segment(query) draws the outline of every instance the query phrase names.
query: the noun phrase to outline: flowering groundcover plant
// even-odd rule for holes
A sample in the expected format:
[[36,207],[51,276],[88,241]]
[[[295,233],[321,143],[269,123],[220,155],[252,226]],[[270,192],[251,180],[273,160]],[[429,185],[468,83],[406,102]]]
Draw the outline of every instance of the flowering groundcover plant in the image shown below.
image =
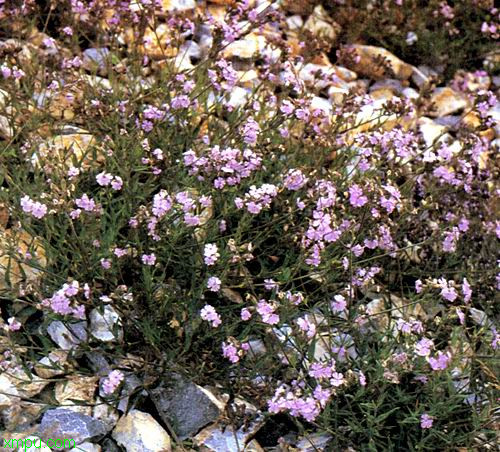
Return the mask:
[[[461,129],[451,141],[427,144],[418,130],[405,127],[403,118],[416,117],[417,103],[397,98],[375,109],[376,119],[362,126],[358,116],[373,100],[353,91],[330,109],[318,107],[316,92],[306,88],[296,69],[308,61],[290,56],[286,43],[276,39],[258,63],[258,72],[242,98],[234,99],[243,73],[224,55],[230,43],[270,24],[285,27],[280,11],[272,8],[257,10],[244,1],[221,22],[211,21],[216,31],[211,51],[199,64],[183,67],[169,52],[200,30],[200,18],[188,15],[168,16],[170,39],[160,44],[161,58],[146,55],[154,36],[147,32],[157,18],[155,2],[141,1],[136,9],[113,1],[114,15],[106,14],[106,2],[71,2],[71,15],[60,17],[52,32],[68,48],[79,50],[85,36],[93,36],[95,46],[110,49],[104,65],[89,68],[79,56],[71,57],[45,37],[40,57],[21,67],[15,56],[5,59],[0,86],[8,94],[10,104],[30,112],[25,122],[13,116],[14,135],[0,147],[1,199],[8,206],[10,230],[25,231],[34,239],[27,250],[9,247],[9,260],[41,272],[38,278],[20,284],[6,270],[4,334],[9,344],[2,352],[1,368],[8,370],[23,363],[28,367],[56,347],[41,334],[53,320],[86,321],[93,308],[111,304],[124,322],[125,337],[112,345],[100,343],[117,367],[101,381],[102,396],[113,405],[124,378],[119,362],[131,352],[148,364],[134,371],[144,381],[155,381],[165,369],[177,369],[217,383],[226,391],[249,399],[270,416],[287,415],[301,432],[321,430],[332,434],[334,451],[350,446],[364,450],[439,450],[492,442],[498,370],[495,360],[499,337],[494,321],[499,311],[494,301],[500,282],[496,258],[500,228],[494,205],[498,192],[498,167],[493,148],[482,133],[493,125],[487,112],[497,102],[492,91],[464,88],[479,124]],[[82,125],[93,138],[82,153],[66,147],[64,160],[43,151],[45,128],[55,135],[69,124]],[[91,339],[78,344],[78,352],[90,351],[97,343]],[[47,263],[42,266],[35,250],[35,241],[42,248]],[[55,113],[50,98],[69,101]],[[34,98],[46,96],[44,108],[34,108]],[[92,24],[88,15],[108,18]],[[120,62],[120,54],[128,54],[127,66]],[[68,88],[81,85],[76,97]],[[132,31],[136,40],[124,39]]]

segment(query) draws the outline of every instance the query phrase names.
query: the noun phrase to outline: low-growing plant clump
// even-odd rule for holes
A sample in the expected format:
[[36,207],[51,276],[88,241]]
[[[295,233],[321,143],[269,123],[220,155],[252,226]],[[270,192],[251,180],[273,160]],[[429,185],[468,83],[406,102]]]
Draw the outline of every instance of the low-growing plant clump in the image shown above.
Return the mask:
[[[172,371],[228,395],[229,402],[242,398],[257,407],[266,423],[283,422],[300,436],[321,432],[329,436],[328,450],[488,450],[496,446],[498,423],[498,238],[498,83],[493,82],[496,68],[477,66],[475,50],[490,51],[498,33],[498,11],[479,2],[432,2],[420,11],[415,1],[380,2],[382,7],[339,2],[309,8],[321,15],[312,26],[303,12],[271,2],[114,1],[58,1],[42,2],[0,2],[0,90],[0,282],[2,335],[0,339],[0,407],[4,431],[28,430],[47,409],[65,405],[104,405],[123,414],[128,407],[147,406],[146,398]],[[378,18],[387,11],[405,24],[408,13],[419,11],[410,25],[420,37],[413,48],[398,44],[405,29],[374,39]],[[436,79],[389,54],[370,55],[378,44],[417,64],[449,64],[450,87],[436,88]],[[438,48],[427,48],[433,32],[446,35],[446,45],[462,47],[472,66],[455,67]],[[60,396],[66,377],[91,379],[88,398]],[[368,22],[365,40],[349,30],[348,11]],[[273,440],[260,436],[261,446],[287,451],[286,431],[279,431]],[[236,412],[226,410],[226,422],[239,428],[245,419]],[[29,384],[5,395],[11,377]],[[198,447],[196,441],[179,437],[177,447]],[[357,80],[357,73],[380,81],[368,91],[368,80]],[[478,42],[458,33],[462,28],[482,37]],[[106,365],[95,370],[97,355]]]

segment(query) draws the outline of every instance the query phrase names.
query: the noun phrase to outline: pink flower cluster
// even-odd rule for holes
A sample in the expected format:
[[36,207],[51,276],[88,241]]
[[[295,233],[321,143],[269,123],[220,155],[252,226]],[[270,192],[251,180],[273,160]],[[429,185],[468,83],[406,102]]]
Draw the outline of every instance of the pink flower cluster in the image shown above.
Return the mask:
[[70,284],[66,283],[49,298],[43,300],[42,305],[48,307],[57,314],[66,315],[71,315],[80,319],[85,319],[85,309],[83,305],[79,304],[75,298],[81,291],[88,300],[90,290],[88,284],[85,284],[82,289],[78,281],[72,281]]
[[21,198],[20,204],[24,212],[29,213],[35,217],[35,218],[40,219],[44,217],[47,213],[47,207],[46,205],[36,201],[34,201],[28,196],[26,195]]
[[123,181],[121,177],[117,176],[113,176],[113,175],[109,173],[101,172],[96,176],[96,180],[98,184],[102,186],[106,186],[111,185],[112,189],[116,191],[120,190],[121,189],[123,185]]
[[212,327],[217,328],[222,322],[220,317],[213,306],[212,306],[208,304],[204,306],[200,312],[200,315],[202,319],[207,321],[211,323]]
[[241,209],[246,206],[248,212],[255,215],[259,213],[264,209],[270,207],[272,200],[278,195],[278,190],[276,186],[272,184],[263,184],[259,189],[254,185],[251,186],[249,192],[245,194],[244,199],[237,197],[235,200],[235,204],[238,209]]
[[102,389],[105,395],[110,395],[114,393],[120,385],[124,379],[124,374],[117,370],[112,370],[109,374],[102,382]]
[[222,189],[226,185],[233,186],[237,185],[244,179],[249,177],[257,170],[261,167],[262,157],[256,152],[249,149],[241,150],[234,148],[227,148],[221,149],[219,145],[215,145],[204,155],[198,156],[194,151],[190,150],[184,153],[184,164],[189,170],[189,174],[198,176],[198,179],[203,180],[207,177],[214,177],[213,185],[218,189]]

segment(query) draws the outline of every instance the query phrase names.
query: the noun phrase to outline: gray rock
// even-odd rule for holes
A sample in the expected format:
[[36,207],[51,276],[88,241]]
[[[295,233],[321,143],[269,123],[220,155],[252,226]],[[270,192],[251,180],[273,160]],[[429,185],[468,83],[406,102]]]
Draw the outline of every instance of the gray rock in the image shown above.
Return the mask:
[[71,438],[75,440],[76,444],[95,439],[99,439],[107,433],[107,429],[104,423],[89,416],[84,414],[65,409],[58,408],[47,411],[43,417],[39,429],[41,438],[45,441],[50,438]]
[[88,48],[83,53],[83,67],[86,69],[91,71],[96,69],[101,70],[106,70],[106,60],[108,57],[110,52],[108,48]]
[[236,430],[233,426],[229,426],[222,428],[216,424],[207,427],[200,432],[194,439],[195,444],[202,446],[215,452],[225,451],[226,452],[239,452],[243,450],[248,450],[245,445],[256,433],[264,423],[264,418],[260,412],[252,405],[242,400],[237,399],[234,404],[236,409],[244,407],[245,416],[253,416],[252,420],[245,428],[244,426]]
[[307,436],[303,438],[296,444],[296,448],[302,452],[309,452],[326,451],[329,443],[333,437],[329,434],[323,433],[314,433]]
[[80,322],[72,324],[65,324],[60,321],[54,321],[47,327],[47,332],[51,338],[61,349],[66,350],[72,349],[82,342],[87,340],[86,322]]
[[166,423],[170,424],[180,439],[182,440],[195,434],[201,429],[218,418],[222,412],[224,405],[208,391],[201,387],[191,382],[179,374],[169,374],[166,385],[153,389],[150,393],[152,399],[161,417]]

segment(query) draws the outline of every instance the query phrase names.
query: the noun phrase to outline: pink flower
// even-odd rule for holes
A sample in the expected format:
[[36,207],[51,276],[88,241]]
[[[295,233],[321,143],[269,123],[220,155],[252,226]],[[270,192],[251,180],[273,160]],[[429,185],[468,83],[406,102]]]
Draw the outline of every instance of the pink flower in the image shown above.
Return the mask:
[[368,198],[367,197],[363,195],[363,192],[360,187],[356,184],[349,188],[350,199],[349,200],[350,204],[354,207],[361,207],[367,203],[368,202]]
[[432,427],[433,423],[433,417],[430,416],[426,413],[425,413],[421,415],[420,420],[420,424],[422,429],[428,429]]
[[47,211],[47,206],[39,202],[34,201],[27,195],[21,198],[21,206],[24,212],[29,213],[36,218],[41,219],[46,215]]
[[240,358],[238,355],[238,351],[236,347],[234,345],[230,344],[222,343],[223,356],[227,358],[233,363],[239,362]]
[[21,328],[21,324],[15,317],[11,317],[7,320],[8,324],[8,330],[11,331],[16,331],[20,329]]
[[441,278],[438,280],[438,284],[439,282],[441,288],[441,292],[440,293],[443,298],[451,302],[452,302],[459,296],[454,288],[449,286],[449,282],[444,279],[445,278]]
[[93,211],[96,207],[95,201],[91,198],[89,198],[87,194],[83,194],[81,198],[77,198],[74,203],[80,208],[88,212],[89,212]]
[[252,315],[248,308],[243,308],[241,311],[240,316],[242,320],[246,321],[250,319]]
[[421,293],[422,291],[423,285],[421,280],[419,279],[415,281],[415,290],[417,294]]
[[264,286],[266,290],[271,291],[275,289],[278,289],[279,287],[278,283],[277,283],[272,279],[265,279],[264,282]]
[[335,295],[334,298],[334,302],[333,300],[330,304],[331,308],[334,312],[341,312],[345,310],[347,305],[345,297],[341,295]]
[[443,370],[445,370],[448,366],[448,365],[451,360],[451,356],[450,352],[438,352],[436,358],[428,357],[428,361],[431,367],[434,371]]
[[123,373],[117,370],[113,370],[104,380],[102,384],[102,388],[105,395],[109,395],[115,392],[121,383],[123,381],[124,377]]
[[217,277],[213,276],[209,278],[207,282],[207,288],[212,291],[214,292],[218,292],[220,290],[221,286],[221,280]]
[[152,266],[154,265],[156,261],[156,257],[154,253],[150,253],[152,254],[143,254],[141,257],[142,263],[145,265]]
[[100,261],[102,267],[107,270],[111,268],[111,261],[108,259],[104,259],[103,257]]
[[284,186],[289,190],[295,191],[300,189],[306,184],[308,180],[300,170],[296,169],[291,169],[293,170],[289,170],[284,180]]
[[430,355],[430,351],[431,349],[434,345],[432,340],[426,338],[422,338],[420,341],[415,344],[414,350],[416,354],[420,356],[425,357]]
[[111,186],[113,190],[117,191],[121,189],[123,185],[123,181],[121,177],[117,176],[116,175],[111,183]]
[[462,289],[463,297],[464,295],[464,300],[466,303],[470,301],[472,293],[471,287],[470,286],[466,278],[463,278]]
[[216,311],[214,307],[208,304],[204,306],[200,312],[201,319],[211,322],[212,326],[212,327],[216,328],[222,323],[219,315]]
[[275,308],[269,303],[264,300],[259,300],[257,307],[257,311],[262,317],[262,322],[272,325],[279,323],[279,316],[276,314],[274,314]]
[[340,386],[345,383],[344,377],[342,373],[334,372],[333,372],[331,377],[330,382],[331,385],[336,387]]
[[96,176],[96,180],[99,185],[102,186],[108,186],[111,182],[113,178],[113,177],[111,174],[103,172],[101,172]]
[[214,265],[220,256],[219,252],[218,254],[218,249],[216,244],[206,244],[204,248],[204,261],[207,266],[209,266]]

